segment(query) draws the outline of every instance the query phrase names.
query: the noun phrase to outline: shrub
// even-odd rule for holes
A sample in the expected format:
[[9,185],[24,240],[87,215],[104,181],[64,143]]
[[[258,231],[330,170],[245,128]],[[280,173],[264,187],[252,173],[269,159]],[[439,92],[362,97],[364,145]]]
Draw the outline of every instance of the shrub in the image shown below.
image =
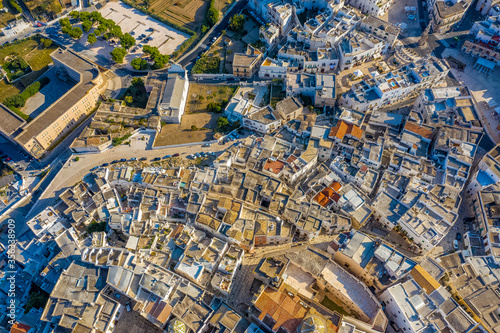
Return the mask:
[[222,110],[222,108],[220,104],[218,103],[212,102],[207,105],[207,109],[209,112],[213,112],[220,113]]
[[78,156],[74,158],[74,161],[77,162],[79,161],[80,157],[78,157]]
[[205,73],[210,73],[215,74],[219,73],[220,65],[220,59],[219,57],[211,56],[206,56],[204,55],[196,62],[192,70],[192,73],[196,74]]

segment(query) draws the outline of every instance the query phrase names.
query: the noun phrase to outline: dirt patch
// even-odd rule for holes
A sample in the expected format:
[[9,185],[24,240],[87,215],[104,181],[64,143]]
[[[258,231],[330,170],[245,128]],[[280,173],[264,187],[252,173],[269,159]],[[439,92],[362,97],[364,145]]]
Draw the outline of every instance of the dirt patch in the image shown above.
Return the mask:
[[157,327],[146,319],[138,314],[136,311],[122,311],[122,313],[118,320],[116,324],[115,330],[118,332],[123,332],[146,333],[160,333],[163,331]]
[[[162,127],[160,134],[156,138],[154,146],[156,147],[161,146],[172,145],[195,142],[210,141],[214,139],[214,133],[213,128],[215,128],[217,119],[223,114],[206,113],[201,113],[183,115],[181,124],[168,124]],[[194,124],[198,129],[207,128],[207,130],[198,130],[192,131],[191,128]]]

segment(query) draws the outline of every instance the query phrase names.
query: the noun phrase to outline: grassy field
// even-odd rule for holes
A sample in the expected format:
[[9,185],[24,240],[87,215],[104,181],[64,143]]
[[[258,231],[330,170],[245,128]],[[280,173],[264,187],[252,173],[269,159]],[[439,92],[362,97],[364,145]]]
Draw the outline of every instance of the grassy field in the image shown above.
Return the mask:
[[15,17],[12,13],[12,12],[11,8],[9,4],[9,0],[2,0],[0,6],[0,8],[6,8],[10,11],[8,12],[4,12],[0,13],[0,28],[2,28],[6,27],[9,22],[15,19]]
[[24,76],[14,84],[10,84],[3,80],[0,81],[0,102],[4,101],[6,97],[12,96],[23,90],[37,79],[48,69],[48,66],[52,61],[49,55],[58,47],[53,46],[46,48],[36,40],[27,39],[18,44],[13,44],[0,48],[0,66],[4,65],[11,59],[18,57],[22,58],[32,67],[33,72]]
[[344,309],[329,298],[325,296],[322,301],[321,304],[327,308],[333,311],[335,311],[343,315],[345,315],[349,316],[350,314],[346,311]]
[[[200,31],[202,25],[205,24],[205,17],[210,1],[211,0],[152,0],[148,8],[147,8],[150,12],[159,16],[171,22],[192,30],[196,32]],[[234,0],[215,0],[215,7],[221,11],[225,12]],[[140,6],[146,6],[144,0],[134,0],[135,3]]]
[[[210,102],[221,103],[225,100],[229,101],[237,87],[235,86],[220,86],[199,84],[195,83],[191,83],[189,88],[188,99],[186,105],[186,113],[190,113],[207,112],[207,104],[212,103]],[[201,100],[199,96],[204,96]]]

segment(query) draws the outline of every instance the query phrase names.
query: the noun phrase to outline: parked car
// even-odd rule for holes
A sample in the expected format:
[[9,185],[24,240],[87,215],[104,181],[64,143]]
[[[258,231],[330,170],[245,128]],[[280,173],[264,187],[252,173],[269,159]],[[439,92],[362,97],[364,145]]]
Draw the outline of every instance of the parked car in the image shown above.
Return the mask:
[[104,167],[109,166],[109,163],[105,163],[101,165]]
[[461,240],[462,236],[460,232],[457,232],[456,236],[456,240],[459,241]]
[[140,157],[140,161],[145,161],[148,159],[146,157],[142,157],[141,159]]
[[459,245],[457,240],[454,240],[453,243],[454,249],[457,250],[459,249]]
[[211,145],[211,143],[207,143],[202,146],[204,147],[210,147]]
[[175,157],[178,157],[179,155],[179,153],[175,153],[175,154],[171,156]]
[[152,161],[158,161],[162,159],[159,157],[155,157],[157,158],[153,158]]
[[137,161],[137,158],[134,157],[129,160],[131,161]]
[[167,155],[162,158],[165,159],[172,157],[171,156],[171,155]]
[[126,162],[126,160],[127,159],[124,158],[120,159],[120,162]]
[[110,163],[114,164],[120,162],[118,161],[120,160],[115,160]]
[[130,312],[131,310],[130,301],[126,303],[125,306],[127,310],[127,312]]
[[116,293],[114,295],[116,298],[120,298],[122,296],[120,294]]

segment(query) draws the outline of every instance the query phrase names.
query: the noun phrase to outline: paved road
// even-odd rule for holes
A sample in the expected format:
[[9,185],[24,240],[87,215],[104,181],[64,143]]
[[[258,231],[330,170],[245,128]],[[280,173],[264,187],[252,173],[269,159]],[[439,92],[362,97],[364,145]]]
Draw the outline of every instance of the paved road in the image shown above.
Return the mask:
[[[223,30],[227,30],[229,24],[229,20],[233,15],[237,13],[245,7],[247,3],[247,0],[240,0],[237,5],[236,5],[228,12],[227,12],[222,20],[213,31],[210,35],[205,36],[204,40],[210,44],[213,37],[219,35]],[[207,49],[205,44],[203,42],[198,48],[191,52],[191,54],[183,59],[179,64],[185,68],[196,60],[196,58],[202,54]]]

